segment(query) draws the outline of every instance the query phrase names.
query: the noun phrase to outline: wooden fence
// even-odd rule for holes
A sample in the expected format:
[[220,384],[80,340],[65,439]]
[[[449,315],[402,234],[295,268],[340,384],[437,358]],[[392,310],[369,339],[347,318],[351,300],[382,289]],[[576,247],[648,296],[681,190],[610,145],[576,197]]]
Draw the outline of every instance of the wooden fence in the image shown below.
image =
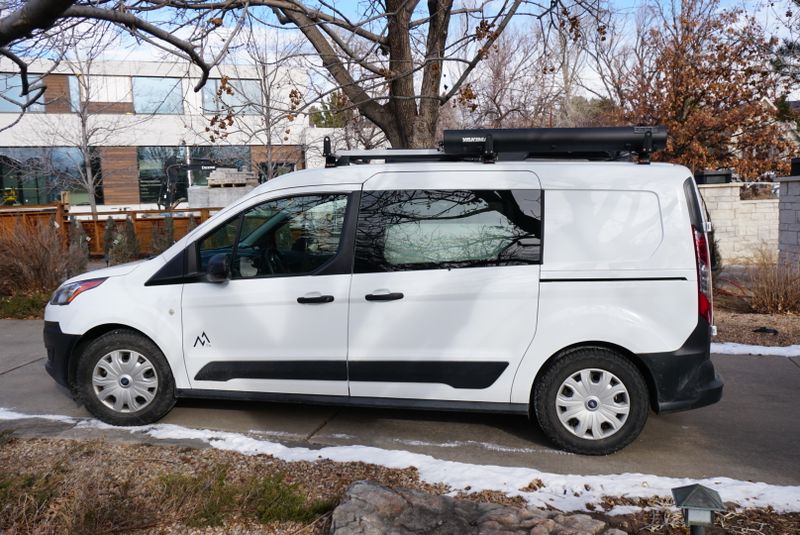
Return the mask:
[[60,203],[49,205],[0,208],[0,233],[14,232],[18,221],[35,222],[44,224],[57,223],[64,240],[68,242],[69,225],[75,220],[79,221],[89,238],[89,252],[92,257],[102,257],[104,253],[104,234],[108,218],[111,217],[117,230],[123,232],[127,217],[132,220],[141,255],[153,255],[152,242],[154,232],[162,232],[167,217],[171,217],[173,224],[173,237],[175,242],[186,235],[189,229],[191,219],[198,225],[207,219],[220,208],[157,210],[130,210],[98,211],[96,220],[92,219],[91,213],[82,211],[70,213],[68,205]]

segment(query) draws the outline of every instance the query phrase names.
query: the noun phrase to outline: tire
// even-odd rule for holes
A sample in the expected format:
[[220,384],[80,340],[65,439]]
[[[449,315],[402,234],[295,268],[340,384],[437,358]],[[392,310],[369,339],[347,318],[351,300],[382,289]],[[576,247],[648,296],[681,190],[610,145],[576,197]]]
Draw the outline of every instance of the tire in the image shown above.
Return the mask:
[[535,384],[532,400],[536,418],[542,431],[559,447],[570,452],[588,455],[606,455],[622,449],[633,441],[643,429],[649,413],[649,398],[647,385],[638,369],[626,358],[609,349],[598,347],[588,347],[571,350],[555,360]]
[[103,335],[87,344],[82,351],[78,362],[75,385],[79,398],[90,412],[101,421],[116,426],[133,426],[154,423],[165,415],[175,404],[175,384],[169,365],[160,349],[147,337],[132,331],[118,329]]

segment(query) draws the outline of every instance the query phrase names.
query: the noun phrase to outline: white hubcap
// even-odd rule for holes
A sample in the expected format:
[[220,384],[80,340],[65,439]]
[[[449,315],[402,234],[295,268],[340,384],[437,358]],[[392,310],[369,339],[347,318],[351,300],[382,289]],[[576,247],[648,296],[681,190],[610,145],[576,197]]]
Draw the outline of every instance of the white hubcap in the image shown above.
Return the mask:
[[627,419],[630,411],[630,399],[627,389],[617,376],[605,370],[592,368],[581,370],[569,376],[560,386],[557,392],[555,403],[556,412],[562,425],[574,435],[582,439],[595,440],[607,438],[619,431]]
[[148,406],[154,400],[158,386],[158,376],[152,363],[140,353],[130,350],[117,350],[104,355],[95,365],[92,376],[92,382],[95,395],[104,405],[117,412],[126,413],[136,412]]

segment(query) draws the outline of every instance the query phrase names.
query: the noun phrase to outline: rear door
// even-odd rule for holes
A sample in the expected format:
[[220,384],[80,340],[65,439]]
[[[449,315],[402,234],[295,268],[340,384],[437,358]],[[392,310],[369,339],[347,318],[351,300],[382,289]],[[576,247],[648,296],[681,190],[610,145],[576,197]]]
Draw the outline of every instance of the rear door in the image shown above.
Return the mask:
[[468,401],[508,402],[514,371],[535,333],[541,252],[541,193],[537,176],[527,172],[470,172],[450,173],[438,171],[434,173],[382,173],[366,182],[362,193],[356,234],[354,269],[350,298],[348,366],[351,396]]

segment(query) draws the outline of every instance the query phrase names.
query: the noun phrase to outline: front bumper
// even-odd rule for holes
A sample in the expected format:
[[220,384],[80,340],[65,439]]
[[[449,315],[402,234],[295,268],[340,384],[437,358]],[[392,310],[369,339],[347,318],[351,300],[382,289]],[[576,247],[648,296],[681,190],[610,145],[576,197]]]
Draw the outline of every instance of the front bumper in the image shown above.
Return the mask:
[[45,321],[43,333],[44,342],[47,352],[47,360],[45,364],[45,369],[55,380],[59,384],[68,388],[70,387],[69,380],[69,360],[73,350],[78,341],[81,336],[62,333],[59,322]]
[[676,351],[660,353],[640,354],[639,356],[650,373],[654,393],[653,406],[657,413],[673,412],[703,407],[717,402],[722,398],[723,382],[716,372],[710,357],[711,328],[703,318],[698,318],[698,325],[683,345]]

